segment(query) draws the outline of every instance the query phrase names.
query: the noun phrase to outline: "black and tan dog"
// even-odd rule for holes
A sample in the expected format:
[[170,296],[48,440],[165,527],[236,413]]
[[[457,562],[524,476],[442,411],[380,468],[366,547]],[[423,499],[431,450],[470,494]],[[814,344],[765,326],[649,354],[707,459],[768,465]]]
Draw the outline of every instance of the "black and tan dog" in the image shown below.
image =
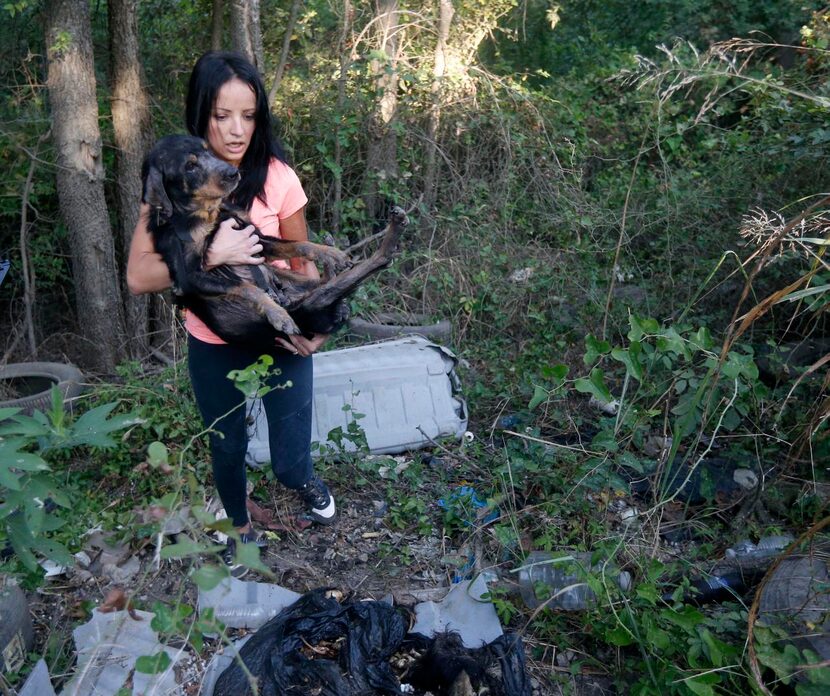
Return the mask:
[[389,264],[402,231],[408,221],[403,209],[394,208],[380,247],[370,258],[350,268],[347,256],[336,248],[308,242],[288,241],[258,233],[266,261],[302,257],[323,265],[323,278],[316,280],[269,264],[205,267],[206,255],[221,222],[234,217],[241,227],[250,224],[241,213],[226,204],[225,199],[240,182],[237,169],[214,156],[203,140],[191,136],[175,135],[162,138],[148,155],[143,166],[143,199],[151,208],[149,227],[156,249],[169,267],[176,300],[192,311],[215,333],[227,342],[261,346],[273,346],[276,335],[330,333],[344,324],[348,317],[348,306],[344,300],[366,278]]

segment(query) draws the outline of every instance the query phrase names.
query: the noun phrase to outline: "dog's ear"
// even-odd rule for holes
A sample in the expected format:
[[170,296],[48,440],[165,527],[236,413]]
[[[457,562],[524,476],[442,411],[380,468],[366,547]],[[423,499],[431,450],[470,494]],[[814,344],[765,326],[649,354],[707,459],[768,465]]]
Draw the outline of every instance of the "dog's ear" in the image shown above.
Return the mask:
[[172,214],[172,204],[165,190],[162,173],[159,169],[153,166],[148,166],[144,178],[142,198],[144,202],[150,205],[157,215],[163,221],[168,220]]

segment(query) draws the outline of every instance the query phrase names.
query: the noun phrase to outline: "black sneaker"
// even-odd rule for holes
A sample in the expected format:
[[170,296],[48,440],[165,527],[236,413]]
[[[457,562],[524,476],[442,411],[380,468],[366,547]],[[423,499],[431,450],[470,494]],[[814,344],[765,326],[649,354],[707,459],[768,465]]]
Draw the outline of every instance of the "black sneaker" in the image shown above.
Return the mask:
[[334,523],[336,519],[336,509],[334,499],[325,483],[317,476],[317,475],[313,475],[312,477],[298,492],[302,500],[308,509],[308,517],[317,522],[324,525],[329,525]]
[[[237,540],[229,536],[226,547],[221,556],[224,563],[229,569],[232,577],[239,579],[245,575],[250,569],[236,561],[236,556]],[[239,543],[246,544],[255,544],[259,549],[263,549],[267,547],[267,541],[252,530],[250,532],[242,533],[240,535]]]

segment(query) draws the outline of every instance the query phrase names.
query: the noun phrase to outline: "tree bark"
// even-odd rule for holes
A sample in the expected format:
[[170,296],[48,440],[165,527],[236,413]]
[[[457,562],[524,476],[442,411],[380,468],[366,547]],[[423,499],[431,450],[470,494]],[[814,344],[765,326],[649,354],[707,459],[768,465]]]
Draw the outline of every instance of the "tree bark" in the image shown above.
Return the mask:
[[[140,60],[136,10],[136,0],[108,0],[111,65],[111,90],[113,126],[116,151],[115,174],[118,217],[117,227],[122,259],[126,258],[133,232],[138,221],[142,187],[140,175],[142,162],[153,141],[150,107]],[[148,296],[132,296],[127,292],[123,271],[121,289],[125,299],[126,328],[129,336],[128,351],[131,358],[140,358],[147,355],[149,347],[149,332],[148,313],[150,302]]]
[[262,38],[260,24],[260,0],[232,0],[230,6],[231,36],[234,49],[246,56],[255,67],[262,73],[264,66]]
[[375,24],[375,32],[378,49],[386,54],[386,60],[373,60],[370,65],[374,75],[378,98],[375,109],[370,117],[367,156],[367,171],[368,177],[367,208],[373,219],[383,216],[385,203],[382,197],[380,182],[397,176],[397,137],[393,126],[396,115],[398,79],[396,70],[397,66],[398,27],[398,0],[375,0],[376,19]]
[[225,4],[224,0],[213,0],[212,5],[212,19],[211,50],[218,51],[222,49],[224,33],[224,24]]
[[451,0],[439,0],[439,12],[436,43],[433,68],[433,81],[431,87],[431,105],[427,130],[427,160],[425,165],[424,184],[424,209],[430,215],[436,199],[436,185],[438,154],[438,134],[440,123],[442,104],[442,89],[446,66],[446,53],[450,27],[454,11]]
[[45,27],[48,67],[47,85],[51,108],[52,130],[57,156],[56,179],[60,210],[68,229],[72,252],[72,265],[79,332],[86,342],[82,352],[88,359],[90,367],[110,374],[124,355],[125,337],[124,323],[112,235],[104,193],[104,173],[93,60],[88,0],[48,0],[46,4]]

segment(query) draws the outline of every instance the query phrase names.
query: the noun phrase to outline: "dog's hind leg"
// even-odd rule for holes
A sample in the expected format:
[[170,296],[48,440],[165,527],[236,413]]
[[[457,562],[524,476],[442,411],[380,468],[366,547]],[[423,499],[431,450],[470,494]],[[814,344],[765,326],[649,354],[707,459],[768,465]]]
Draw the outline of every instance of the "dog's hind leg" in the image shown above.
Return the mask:
[[296,335],[301,333],[296,324],[287,311],[263,290],[249,283],[243,283],[227,291],[227,296],[234,296],[251,304],[260,315],[265,317],[270,324],[279,332]]
[[355,290],[360,283],[373,274],[387,266],[391,261],[403,230],[409,222],[404,210],[397,206],[391,210],[390,221],[384,233],[383,240],[378,250],[368,259],[339,274],[310,292],[297,303],[289,305],[289,310],[301,309],[305,311],[312,312],[329,307]]

